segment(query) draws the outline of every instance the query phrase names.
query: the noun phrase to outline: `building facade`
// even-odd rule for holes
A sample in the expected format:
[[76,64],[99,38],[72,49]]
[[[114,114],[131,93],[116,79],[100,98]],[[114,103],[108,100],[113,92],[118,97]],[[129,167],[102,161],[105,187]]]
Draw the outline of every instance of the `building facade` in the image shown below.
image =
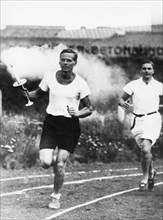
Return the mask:
[[1,50],[11,47],[19,46],[20,47],[25,47],[29,48],[35,46],[42,46],[47,45],[47,47],[53,48],[61,43],[67,45],[65,46],[70,47],[84,53],[95,54],[102,57],[104,56],[111,57],[132,57],[147,56],[153,58],[163,59],[163,25],[152,25],[154,26],[133,27],[119,28],[99,27],[95,29],[87,29],[84,27],[78,30],[67,30],[62,26],[47,27],[41,26],[8,26],[0,32],[1,40]]

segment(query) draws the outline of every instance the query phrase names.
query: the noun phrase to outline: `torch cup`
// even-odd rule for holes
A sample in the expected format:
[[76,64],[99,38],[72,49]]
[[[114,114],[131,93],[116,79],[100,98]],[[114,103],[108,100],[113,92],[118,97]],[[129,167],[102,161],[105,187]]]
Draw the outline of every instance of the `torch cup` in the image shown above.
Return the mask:
[[24,84],[28,81],[25,79],[20,79],[17,74],[15,70],[14,69],[13,65],[9,63],[7,64],[5,65],[7,65],[7,69],[11,74],[15,76],[16,80],[16,81],[13,85],[13,87],[21,87],[26,93],[26,95],[28,103],[27,102],[26,106],[30,106],[34,103],[30,100],[29,96],[28,91],[24,86]]
[[24,84],[28,81],[25,79],[19,79],[19,81],[16,81],[13,85],[13,87],[21,87],[26,93],[27,101],[29,102],[24,106],[29,106],[33,105],[33,103],[30,99],[29,96],[28,91],[24,86]]

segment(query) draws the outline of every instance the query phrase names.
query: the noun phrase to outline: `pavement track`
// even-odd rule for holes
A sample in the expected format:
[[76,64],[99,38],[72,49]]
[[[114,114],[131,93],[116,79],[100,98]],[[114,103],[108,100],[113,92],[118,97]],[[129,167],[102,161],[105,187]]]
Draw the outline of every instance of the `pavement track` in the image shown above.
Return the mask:
[[[121,195],[127,193],[137,190],[139,188],[132,188],[130,189],[129,189],[121,191],[107,195],[100,197],[97,198],[90,201],[87,201],[83,203],[65,209],[59,210],[53,214],[43,219],[44,220],[51,220],[68,212],[87,206],[91,204],[97,203],[99,201],[107,199]],[[105,176],[97,177],[86,179],[71,181],[65,182],[64,185],[79,184],[80,184],[88,182],[100,180],[104,180],[118,178],[134,177],[143,175],[140,173],[133,173],[129,174],[125,174],[109,176]],[[18,190],[10,192],[2,193],[0,196],[2,197],[16,195],[22,194],[27,192],[28,191],[45,188],[51,188],[54,186],[52,185],[45,185],[43,186],[39,186],[26,188],[21,190]],[[49,174],[50,175],[34,175],[26,177],[17,177],[7,178],[1,179],[1,182],[11,181],[24,179],[29,178],[27,179],[34,178],[40,178],[48,176],[53,176]],[[113,169],[108,170],[109,172],[114,171],[120,172],[121,170],[122,172],[129,171],[134,171],[139,170],[136,168],[128,168],[124,169],[117,169],[113,170]],[[78,172],[72,172],[78,174],[84,174],[89,172],[84,171],[80,171]],[[91,173],[98,173],[102,170],[94,170],[92,171],[88,171]],[[159,182],[154,185],[162,185],[163,183],[163,182]],[[160,175],[163,174],[163,172],[159,172],[156,174]],[[68,175],[72,174],[71,171],[70,173],[66,173],[66,175]]]
[[[130,192],[138,190],[138,186],[137,188],[134,188],[122,191],[108,195],[101,197],[91,201],[86,202],[82,204],[75,206],[69,208],[58,212],[50,216],[45,218],[44,220],[50,220],[55,219],[55,218],[64,214],[68,212],[72,211],[76,209],[81,208],[100,201],[103,200],[117,196]],[[160,183],[156,183],[155,186],[162,185],[163,183],[163,182],[158,182]]]

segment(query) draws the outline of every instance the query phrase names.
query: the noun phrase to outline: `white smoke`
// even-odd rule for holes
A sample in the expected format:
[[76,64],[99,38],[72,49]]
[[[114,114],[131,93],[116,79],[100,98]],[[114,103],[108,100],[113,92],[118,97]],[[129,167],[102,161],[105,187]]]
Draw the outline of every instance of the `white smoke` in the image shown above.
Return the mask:
[[91,55],[87,55],[79,54],[78,65],[77,63],[76,69],[75,69],[77,73],[85,78],[89,85],[93,94],[93,97],[103,98],[107,95],[108,96],[112,95],[114,93],[119,93],[119,92],[125,84],[126,80],[125,72],[119,67],[117,66],[106,66],[105,63],[98,59],[98,57]]
[[[25,78],[33,80],[37,79],[41,79],[47,72],[56,71],[59,67],[59,54],[61,50],[67,48],[63,45],[61,44],[53,49],[48,48],[45,44],[43,47],[34,46],[30,48],[20,47],[12,47],[8,49],[3,51],[1,57],[2,61],[6,64],[11,64],[13,67],[14,72],[16,72],[20,79],[21,78]],[[12,75],[13,79],[14,78],[16,76]]]
[[[40,79],[47,73],[52,71],[56,72],[59,68],[59,55],[61,51],[67,47],[63,43],[54,48],[49,48],[45,45],[41,47],[35,46],[30,48],[20,47],[12,47],[3,51],[2,50],[1,58],[4,63],[12,65],[14,71],[19,78],[26,78],[31,80]],[[77,64],[74,70],[79,75],[83,76],[88,83],[91,90],[93,99],[99,98],[111,95],[121,90],[126,81],[125,73],[120,67],[116,66],[106,66],[103,61],[99,60],[96,56],[78,53],[79,55]],[[12,77],[15,78],[14,74]]]

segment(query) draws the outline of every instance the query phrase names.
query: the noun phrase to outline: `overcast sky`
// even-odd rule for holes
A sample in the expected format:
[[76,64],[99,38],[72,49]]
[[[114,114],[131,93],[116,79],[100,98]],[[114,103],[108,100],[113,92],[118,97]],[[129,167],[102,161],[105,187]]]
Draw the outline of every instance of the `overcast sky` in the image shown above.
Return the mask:
[[22,0],[1,0],[1,29],[5,28],[5,25],[32,25],[55,26],[65,26],[66,29],[80,29],[81,26],[85,26],[87,28],[95,28],[101,26],[105,27],[130,26],[138,26],[156,24],[162,24],[163,16],[163,0],[125,0],[127,1],[121,0],[91,1],[85,0],[81,1],[77,0],[71,1],[61,1],[52,0],[50,1],[46,0],[38,1],[30,0],[26,1]]

